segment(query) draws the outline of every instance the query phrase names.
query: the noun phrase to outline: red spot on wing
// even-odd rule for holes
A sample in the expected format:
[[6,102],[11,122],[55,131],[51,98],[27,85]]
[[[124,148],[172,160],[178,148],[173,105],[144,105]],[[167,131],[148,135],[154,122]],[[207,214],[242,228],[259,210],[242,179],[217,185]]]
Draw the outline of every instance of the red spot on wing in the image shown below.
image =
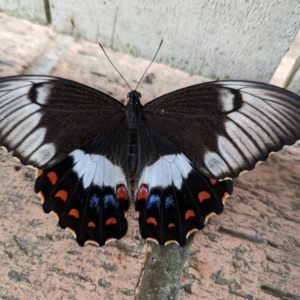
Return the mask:
[[202,202],[207,199],[211,198],[211,196],[208,192],[204,191],[200,192],[198,194],[198,199],[201,203]]
[[117,190],[117,198],[119,199],[123,199],[127,200],[128,198],[128,196],[126,188],[124,185],[120,185],[120,186]]
[[52,171],[48,173],[47,176],[50,181],[52,185],[55,185],[57,181],[58,178],[56,173]]
[[187,210],[185,214],[185,220],[187,220],[192,217],[195,217],[195,214],[193,210]]
[[210,181],[212,185],[214,185],[218,182],[217,181],[216,179],[210,178]]
[[68,214],[68,215],[76,218],[77,219],[81,218],[80,217],[79,212],[77,209],[71,209]]
[[148,191],[147,187],[143,184],[142,184],[139,190],[137,197],[138,200],[147,199],[148,197]]
[[176,226],[175,225],[174,223],[169,223],[168,226],[168,228],[172,228]]
[[43,173],[44,172],[43,169],[38,169],[36,175],[36,177],[40,177]]
[[156,227],[157,223],[157,222],[155,218],[151,217],[148,217],[150,218],[147,218],[146,223],[155,225]]
[[58,197],[59,198],[64,202],[66,202],[68,195],[67,191],[63,190],[61,190],[57,192],[54,196],[54,197]]
[[87,226],[92,228],[96,228],[96,226],[94,222],[90,221]]
[[107,219],[106,223],[104,224],[108,225],[117,224],[117,222],[116,218],[110,217],[112,218]]

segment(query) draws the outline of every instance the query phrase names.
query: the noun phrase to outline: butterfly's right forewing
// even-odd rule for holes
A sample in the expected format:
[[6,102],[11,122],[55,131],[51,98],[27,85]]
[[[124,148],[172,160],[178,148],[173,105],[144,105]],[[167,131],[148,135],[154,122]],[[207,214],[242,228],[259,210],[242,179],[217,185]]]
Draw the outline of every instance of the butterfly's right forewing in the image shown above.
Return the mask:
[[155,131],[165,137],[180,149],[199,169],[203,173],[216,179],[235,178],[244,171],[253,169],[257,162],[265,160],[271,152],[279,151],[285,145],[290,145],[300,138],[300,97],[284,89],[263,83],[242,81],[216,81],[192,86],[164,95],[145,105],[145,112],[151,125]]

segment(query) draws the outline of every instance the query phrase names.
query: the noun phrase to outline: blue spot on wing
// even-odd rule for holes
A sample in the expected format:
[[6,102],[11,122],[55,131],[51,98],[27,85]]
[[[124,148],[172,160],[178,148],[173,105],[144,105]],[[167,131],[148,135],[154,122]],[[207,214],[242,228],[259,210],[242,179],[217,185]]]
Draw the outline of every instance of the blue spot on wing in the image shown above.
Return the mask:
[[165,198],[165,202],[164,204],[166,209],[170,208],[171,206],[175,206],[174,199],[173,200],[173,195],[169,195],[169,196]]
[[148,202],[147,203],[147,208],[150,209],[154,206],[158,211],[160,209],[160,205],[161,201],[160,200],[160,196],[152,194],[149,198]]
[[100,198],[95,194],[93,194],[89,200],[89,204],[91,208],[97,210],[95,211],[100,212]]
[[119,203],[113,194],[109,194],[104,196],[104,209],[106,209],[110,206],[112,206],[116,209],[118,208],[119,204]]
[[[106,194],[108,195],[104,195],[103,201],[103,205],[104,209],[106,209],[110,206],[112,206],[116,209],[118,208],[119,204],[119,203],[113,194]],[[89,202],[89,207],[95,210],[99,213],[101,208],[100,201],[101,201],[97,194],[94,194],[90,197]]]

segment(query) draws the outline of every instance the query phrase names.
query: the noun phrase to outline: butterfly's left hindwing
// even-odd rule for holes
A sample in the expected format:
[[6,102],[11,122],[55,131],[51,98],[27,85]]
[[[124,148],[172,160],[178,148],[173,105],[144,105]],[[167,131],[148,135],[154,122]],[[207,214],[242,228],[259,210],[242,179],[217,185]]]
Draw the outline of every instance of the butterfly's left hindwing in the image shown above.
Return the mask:
[[127,230],[127,223],[125,214],[129,206],[129,197],[126,179],[121,168],[113,163],[103,155],[99,154],[90,154],[81,149],[76,149],[67,156],[64,160],[52,167],[38,171],[38,177],[35,186],[35,190],[41,197],[43,201],[43,208],[46,213],[52,212],[58,217],[60,226],[71,230],[76,236],[77,242],[82,246],[86,243],[95,243],[101,246],[110,240],[119,239],[124,236]]

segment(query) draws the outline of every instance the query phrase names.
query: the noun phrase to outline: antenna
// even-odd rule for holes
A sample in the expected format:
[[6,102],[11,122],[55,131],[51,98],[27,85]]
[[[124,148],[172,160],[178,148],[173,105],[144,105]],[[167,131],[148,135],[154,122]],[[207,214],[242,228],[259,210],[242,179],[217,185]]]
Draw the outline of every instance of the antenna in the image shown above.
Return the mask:
[[111,64],[123,79],[131,91],[132,91],[132,90],[128,83],[123,76],[115,66],[110,59],[104,49],[102,45],[101,44],[100,42],[99,44],[102,50]]
[[163,39],[162,39],[158,48],[151,62],[146,70],[139,81],[137,85],[135,90],[137,90],[138,87],[140,83],[150,67],[154,61],[160,49],[163,42]]
[[[162,39],[158,48],[152,60],[147,68],[143,74],[137,85],[135,90],[137,90],[138,87],[140,83],[144,77],[150,67],[154,61],[160,49],[163,42],[163,39]],[[122,78],[131,91],[133,91],[132,90],[125,78],[123,76],[115,66],[110,59],[104,49],[100,42],[99,44],[100,46],[105,55],[111,64]]]

